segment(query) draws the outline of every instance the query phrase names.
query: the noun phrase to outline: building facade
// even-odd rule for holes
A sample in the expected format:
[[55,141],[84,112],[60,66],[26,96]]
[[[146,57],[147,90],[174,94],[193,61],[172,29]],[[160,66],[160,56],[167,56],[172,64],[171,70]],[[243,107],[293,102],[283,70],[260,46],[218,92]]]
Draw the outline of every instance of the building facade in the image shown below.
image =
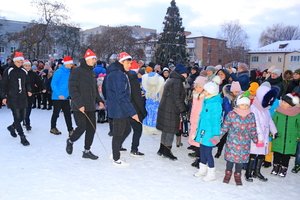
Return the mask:
[[300,68],[300,40],[292,40],[288,41],[279,41],[254,50],[249,51],[250,57],[250,68],[253,69],[257,69],[261,71],[262,71],[269,68],[269,67],[274,66],[281,68],[283,71],[287,70],[291,70],[293,71],[299,68]]

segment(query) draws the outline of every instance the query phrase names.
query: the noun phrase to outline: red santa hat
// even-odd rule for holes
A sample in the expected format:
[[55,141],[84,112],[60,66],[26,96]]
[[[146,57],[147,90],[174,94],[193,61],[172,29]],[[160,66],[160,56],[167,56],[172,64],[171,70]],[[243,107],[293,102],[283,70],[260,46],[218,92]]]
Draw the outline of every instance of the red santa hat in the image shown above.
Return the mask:
[[86,51],[84,56],[85,60],[96,58],[97,58],[95,53],[90,49],[86,49],[88,50]]
[[130,70],[132,70],[136,72],[138,72],[138,71],[140,67],[137,62],[136,60],[133,60],[130,67]]
[[121,62],[128,59],[132,59],[132,58],[129,54],[125,52],[121,52],[118,57],[118,61]]
[[73,60],[71,56],[65,56],[63,59],[63,61],[64,65],[69,64],[73,64]]
[[25,61],[24,59],[23,65],[31,65],[31,62],[30,61],[26,59]]
[[19,60],[24,61],[24,57],[22,52],[18,52],[16,51],[14,55],[13,62],[17,61],[21,61]]

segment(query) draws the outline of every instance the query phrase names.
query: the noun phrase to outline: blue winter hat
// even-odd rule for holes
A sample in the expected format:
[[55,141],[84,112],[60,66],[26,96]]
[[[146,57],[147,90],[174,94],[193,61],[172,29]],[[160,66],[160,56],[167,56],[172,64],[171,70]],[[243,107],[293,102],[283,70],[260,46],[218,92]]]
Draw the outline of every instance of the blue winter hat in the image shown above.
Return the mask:
[[187,69],[184,65],[180,64],[177,64],[175,70],[177,73],[182,74],[187,73]]
[[100,74],[103,73],[101,74],[106,74],[106,69],[101,65],[97,65],[93,70],[97,78],[99,75]]

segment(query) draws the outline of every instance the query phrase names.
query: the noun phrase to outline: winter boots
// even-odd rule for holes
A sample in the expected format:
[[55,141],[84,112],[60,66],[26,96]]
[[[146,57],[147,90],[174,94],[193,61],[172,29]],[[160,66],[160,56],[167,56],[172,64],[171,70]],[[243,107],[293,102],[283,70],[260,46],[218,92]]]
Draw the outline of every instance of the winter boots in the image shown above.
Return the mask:
[[286,177],[287,172],[288,168],[283,166],[281,166],[279,172],[278,171],[278,176],[283,177],[283,178]]
[[26,138],[25,135],[22,135],[20,136],[21,140],[21,144],[25,146],[29,146],[30,144]]
[[223,183],[227,183],[227,185],[230,181],[232,175],[232,171],[226,170],[225,173],[224,180],[223,178]]
[[234,173],[234,178],[237,186],[242,186],[241,173]]
[[213,168],[209,168],[208,166],[207,171],[207,175],[202,179],[207,182],[216,180],[216,175],[214,166]]
[[194,174],[195,177],[199,177],[204,176],[207,174],[207,167],[208,169],[207,165],[204,164],[200,162],[199,164],[199,168],[198,172]]
[[177,156],[176,158],[171,151],[172,146],[166,146],[165,145],[164,150],[163,156],[169,158],[169,159],[174,161],[177,160]]
[[281,167],[279,164],[273,164],[273,168],[271,172],[272,175],[278,175],[279,171]]
[[255,161],[255,159],[254,158],[250,158],[250,160],[249,160],[245,174],[245,177],[246,181],[251,182],[253,182],[252,174],[253,168]]
[[262,164],[264,160],[263,158],[257,158],[255,167],[253,175],[253,178],[257,178],[261,181],[265,182],[269,180],[263,176],[260,171],[262,166]]
[[175,161],[176,159],[177,161],[177,157],[174,156],[171,151],[172,146],[165,146],[165,145],[161,143],[160,146],[160,147],[157,153],[160,157],[161,156],[163,155],[163,156]]
[[300,170],[300,165],[294,165],[296,166],[292,169],[292,173],[298,173]]

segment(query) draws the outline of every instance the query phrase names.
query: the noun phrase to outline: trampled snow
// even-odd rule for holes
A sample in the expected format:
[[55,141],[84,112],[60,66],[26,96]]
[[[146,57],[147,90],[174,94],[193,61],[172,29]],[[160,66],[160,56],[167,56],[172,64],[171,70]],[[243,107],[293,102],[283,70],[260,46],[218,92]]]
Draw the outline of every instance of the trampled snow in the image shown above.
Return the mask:
[[[187,156],[189,152],[186,138],[183,138],[184,147],[178,148],[173,146],[173,154],[178,157],[178,161],[174,161],[161,157],[156,154],[159,147],[160,135],[142,135],[139,150],[145,154],[144,158],[131,157],[128,152],[122,153],[121,157],[131,164],[128,168],[122,168],[114,166],[109,158],[111,153],[111,139],[108,135],[108,124],[98,124],[95,138],[91,151],[100,157],[97,161],[81,158],[84,144],[84,137],[80,138],[74,145],[73,155],[68,155],[65,151],[67,131],[62,113],[58,121],[57,128],[64,133],[58,136],[49,133],[50,125],[51,111],[33,109],[31,117],[33,130],[29,132],[25,132],[31,145],[26,147],[20,144],[20,139],[11,137],[6,127],[12,123],[12,113],[5,107],[0,110],[0,184],[0,200],[62,200],[77,200],[112,199],[119,200],[178,199],[182,200],[193,199],[241,199],[245,200],[280,199],[299,199],[300,193],[300,174],[294,174],[289,171],[294,164],[294,157],[290,162],[290,167],[286,179],[270,175],[271,168],[262,169],[262,173],[268,178],[269,182],[263,182],[256,180],[252,183],[246,182],[243,177],[243,187],[237,187],[232,177],[230,184],[222,183],[225,167],[225,162],[223,158],[215,159],[217,174],[217,180],[212,182],[205,182],[201,179],[193,176],[197,169],[191,166],[193,159]],[[131,134],[123,146],[130,151]]]

